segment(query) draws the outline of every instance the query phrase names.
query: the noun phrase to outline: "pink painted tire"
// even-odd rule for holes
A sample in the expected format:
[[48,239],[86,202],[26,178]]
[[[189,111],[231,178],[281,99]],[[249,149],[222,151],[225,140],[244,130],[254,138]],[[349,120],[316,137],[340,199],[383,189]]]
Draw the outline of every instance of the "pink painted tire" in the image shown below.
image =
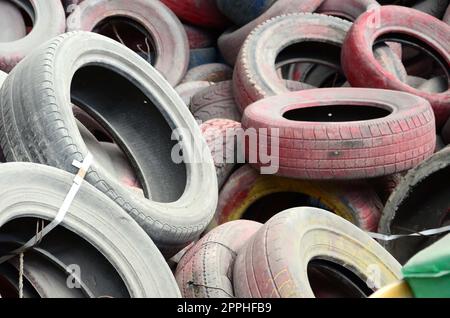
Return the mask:
[[192,24],[204,27],[210,27],[220,29],[225,28],[229,23],[225,16],[220,12],[216,5],[216,0],[161,0],[161,2],[171,9],[181,20],[188,22]]
[[256,19],[250,22],[237,30],[229,31],[220,36],[218,40],[218,46],[225,60],[229,65],[234,65],[243,44],[250,33],[261,24],[270,19],[278,16],[293,13],[312,12],[316,10],[323,1],[324,0],[278,0],[264,13]]
[[190,49],[197,49],[211,47],[215,45],[216,40],[214,36],[207,30],[194,26],[186,24],[183,24],[183,26],[187,35],[188,40]]
[[[330,65],[339,73],[343,73],[340,63],[340,51],[348,31],[351,27],[351,23],[342,19],[326,15],[306,13],[299,13],[276,17],[269,20],[257,27],[246,40],[239,55],[233,76],[233,89],[237,105],[243,112],[246,107],[252,103],[267,97],[284,93],[288,91],[285,84],[278,74],[276,68],[288,64],[303,62]],[[386,45],[376,50],[377,58],[393,72],[406,79],[406,70],[402,73],[396,70],[401,69],[401,62],[391,49]],[[305,45],[290,58],[290,51],[287,57],[281,53],[287,47],[298,49],[294,44],[311,43],[310,48]],[[310,89],[309,84],[305,83],[304,89]],[[322,47],[317,47],[315,43],[321,43]],[[276,61],[282,57],[284,61]]]
[[[342,218],[326,211],[309,207],[301,207],[285,211],[278,214],[269,221],[251,237],[239,252],[234,267],[233,280],[235,293],[238,298],[297,298],[344,297],[367,297],[378,288],[395,282],[401,279],[401,266],[384,248],[371,238],[368,234]],[[334,275],[327,275],[327,278],[332,278],[332,284],[324,284],[323,276],[328,268]],[[369,284],[374,271],[376,267],[377,279],[376,284]],[[332,288],[336,285],[340,287],[347,287],[342,294],[342,288]],[[319,270],[318,274],[312,270]]]
[[[395,91],[353,88],[330,88],[301,91],[285,94],[258,101],[247,108],[243,117],[242,124],[244,129],[253,128],[247,133],[260,141],[255,145],[246,144],[246,157],[256,168],[269,169],[281,176],[305,179],[359,179],[383,176],[407,170],[414,167],[433,154],[436,142],[436,133],[434,117],[432,109],[426,100],[417,96]],[[271,154],[272,160],[269,164],[262,164],[258,153],[268,154],[267,148],[277,148],[275,144],[270,146],[270,141],[279,139],[279,169],[276,173],[275,160],[278,154]]]
[[0,42],[0,70],[7,72],[11,71],[15,65],[36,48],[59,34],[64,33],[66,23],[64,11],[62,4],[60,0],[49,0],[45,1],[35,0],[30,0],[30,2],[32,9],[30,7],[30,13],[34,15],[34,23],[32,31],[25,36],[17,40],[10,42]]
[[234,298],[233,283],[233,268],[237,253],[254,234],[261,228],[262,224],[255,222],[242,220],[227,223],[208,233],[190,249],[181,259],[176,270],[175,277],[183,297],[188,298]]
[[170,10],[159,1],[154,1],[136,0],[132,1],[112,0],[84,0],[74,12],[67,18],[67,31],[83,30],[84,31],[93,31],[98,24],[108,18],[119,17],[129,19],[141,26],[149,33],[153,41],[156,53],[156,62],[154,66],[166,79],[173,86],[179,83],[186,73],[189,61],[189,48],[187,36],[180,21]]
[[352,183],[348,182],[342,183],[323,182],[300,180],[269,175],[261,175],[247,164],[238,169],[230,176],[220,192],[218,206],[213,220],[207,229],[210,230],[222,224],[239,219],[248,219],[264,223],[277,213],[289,208],[300,206],[314,206],[323,208],[342,217],[366,231],[376,231],[381,217],[382,204],[378,196],[367,182],[358,182]]
[[426,43],[438,56],[449,78],[450,60],[450,26],[437,19],[416,10],[397,6],[382,6],[379,11],[380,26],[372,27],[374,17],[372,12],[365,13],[354,23],[347,36],[342,52],[342,62],[345,73],[351,85],[355,87],[364,87],[388,89],[406,92],[428,99],[433,108],[435,113],[437,126],[441,128],[450,115],[450,90],[437,94],[420,91],[400,81],[387,71],[375,60],[372,49],[374,42],[383,35],[394,34],[410,41],[417,43],[422,46]]

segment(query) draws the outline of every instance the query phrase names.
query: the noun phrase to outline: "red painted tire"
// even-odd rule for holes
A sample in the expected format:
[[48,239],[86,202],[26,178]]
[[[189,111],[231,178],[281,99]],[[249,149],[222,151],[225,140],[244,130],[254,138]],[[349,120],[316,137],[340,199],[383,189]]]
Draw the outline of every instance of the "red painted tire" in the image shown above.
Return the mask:
[[[241,124],[235,121],[226,119],[213,119],[201,124],[200,129],[210,150],[215,166],[219,190],[231,174],[237,161],[235,158],[243,158],[244,156],[241,141],[235,137],[237,131],[241,129]],[[233,155],[233,158],[227,158],[228,154]]]
[[153,40],[157,57],[154,66],[167,80],[171,85],[175,85],[179,83],[186,73],[189,61],[189,50],[188,39],[181,23],[175,15],[165,6],[159,1],[133,0],[135,1],[109,0],[84,0],[79,6],[77,10],[70,15],[67,20],[67,31],[81,30],[86,31],[93,31],[98,24],[108,18],[117,17],[126,18],[132,20],[142,26],[149,33]]
[[256,19],[250,22],[244,26],[236,30],[224,33],[218,40],[218,46],[225,60],[229,65],[234,65],[243,44],[249,34],[259,25],[270,19],[278,16],[292,13],[311,12],[315,11],[324,0],[278,0],[264,13]]
[[213,119],[227,119],[239,122],[241,121],[242,116],[237,107],[234,98],[232,90],[232,81],[225,81],[203,89],[194,95],[189,106],[191,112],[197,120],[204,122]]
[[[404,171],[414,167],[433,154],[436,142],[436,133],[433,111],[427,101],[414,95],[394,91],[352,88],[331,88],[294,92],[265,99],[253,104],[246,109],[242,122],[243,129],[254,128],[247,132],[251,136],[256,134],[259,140],[259,145],[246,144],[246,156],[256,168],[266,168],[258,154],[267,152],[268,145],[264,145],[260,138],[266,135],[265,141],[277,138],[277,128],[279,133],[279,166],[278,175],[305,179],[356,179],[382,176]],[[272,160],[270,168],[274,169],[275,154],[271,153]],[[270,148],[277,147],[269,144]]]
[[[267,21],[256,28],[247,39],[243,46],[236,63],[233,77],[234,93],[238,107],[243,111],[247,106],[256,101],[267,97],[284,93],[288,91],[284,82],[277,73],[275,62],[276,58],[284,57],[283,62],[276,63],[278,67],[286,63],[308,62],[334,66],[337,72],[343,74],[340,64],[340,49],[344,42],[347,33],[351,26],[350,22],[338,18],[320,14],[302,13],[277,17]],[[384,65],[393,65],[388,68],[397,74],[396,70],[401,69],[401,62],[389,47],[385,45],[376,50],[377,55]],[[303,47],[292,57],[278,54],[285,48],[295,44],[311,42],[311,47]],[[319,42],[327,46],[323,47],[312,46]],[[398,75],[406,80],[406,73],[403,68],[403,75]]]
[[[341,297],[343,285],[349,287],[344,295],[348,297],[367,297],[377,289],[401,279],[401,266],[389,253],[366,233],[347,221],[333,214],[323,210],[305,207],[288,210],[276,215],[259,230],[245,245],[238,253],[234,268],[233,280],[236,296],[240,298],[288,298]],[[333,273],[339,274],[325,277],[332,278],[332,284],[322,284],[330,280],[319,279],[313,270],[319,270],[319,276],[324,274],[324,269],[334,269]],[[376,282],[373,276],[376,270]]]
[[216,41],[215,37],[208,31],[204,29],[197,27],[185,24],[183,24],[183,26],[187,35],[188,40],[190,49],[197,49],[210,47],[215,45],[215,41]]
[[[25,1],[22,5],[22,1],[17,1],[16,4],[22,7],[23,6],[25,11],[29,11],[29,13],[33,15],[34,23],[32,31],[25,36],[12,42],[0,42],[0,69],[6,72],[10,72],[15,65],[36,48],[59,34],[64,33],[66,24],[64,9],[60,0],[51,0],[43,1],[35,0]],[[30,6],[27,6],[27,1]]]
[[207,234],[190,249],[181,259],[176,270],[175,277],[183,297],[186,298],[227,298],[234,297],[233,284],[233,268],[237,253],[254,234],[261,228],[262,224],[255,222],[242,220],[227,223]]
[[204,27],[209,27],[221,29],[225,28],[229,23],[225,16],[220,12],[216,5],[216,0],[161,0],[161,2],[171,9],[181,20],[188,22],[192,24]]
[[218,63],[211,63],[207,64],[204,64],[193,68],[188,71],[183,79],[182,83],[194,81],[221,82],[231,80],[232,78],[233,69],[228,66],[229,65]]
[[219,225],[238,219],[249,219],[263,223],[267,221],[277,213],[290,208],[301,206],[316,206],[332,212],[344,218],[364,230],[371,231],[377,230],[383,206],[377,194],[366,182],[342,183],[323,182],[300,180],[269,175],[262,175],[248,165],[244,165],[230,176],[220,192],[218,206],[213,220],[207,229],[210,230]]
[[423,97],[429,101],[434,110],[438,128],[442,126],[450,115],[450,90],[437,94],[420,91],[402,82],[384,70],[382,66],[375,60],[372,48],[376,39],[384,35],[399,33],[406,35],[409,41],[425,43],[437,53],[447,73],[448,78],[450,63],[450,26],[429,15],[416,10],[397,6],[382,6],[379,11],[379,26],[372,27],[374,17],[372,12],[365,13],[355,22],[349,32],[342,51],[342,62],[345,73],[352,86],[389,89],[407,92]]
[[214,83],[207,82],[203,81],[196,81],[192,82],[189,82],[178,85],[175,89],[178,94],[182,99],[184,101],[185,105],[189,106],[191,102],[192,97],[198,92],[214,84]]

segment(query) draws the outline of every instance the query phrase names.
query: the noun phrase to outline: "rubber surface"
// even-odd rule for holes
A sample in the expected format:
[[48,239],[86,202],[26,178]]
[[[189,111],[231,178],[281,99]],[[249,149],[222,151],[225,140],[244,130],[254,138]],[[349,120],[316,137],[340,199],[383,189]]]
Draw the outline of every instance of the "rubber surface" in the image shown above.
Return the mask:
[[201,28],[197,27],[191,25],[183,24],[188,40],[190,49],[194,49],[210,47],[215,45],[215,37],[206,29]]
[[190,56],[188,69],[190,70],[191,69],[197,67],[201,65],[215,63],[217,62],[217,51],[215,47],[207,47],[209,48],[191,49],[190,52]]
[[177,267],[175,276],[180,289],[184,298],[234,298],[233,283],[233,269],[234,263],[237,253],[254,234],[260,229],[262,225],[258,223],[250,221],[234,221],[217,228],[207,234],[190,249],[183,257]]
[[227,119],[239,122],[241,121],[242,116],[237,107],[234,98],[231,81],[223,81],[225,82],[218,83],[207,88],[201,90],[194,95],[190,103],[189,108],[196,119],[205,122],[211,119]]
[[[289,208],[295,207],[299,204],[324,208],[346,219],[362,229],[369,231],[374,231],[378,228],[378,224],[383,206],[374,190],[366,183],[330,183],[306,181],[260,174],[249,166],[245,165],[234,172],[226,182],[219,195],[218,207],[213,221],[208,228],[209,230],[221,224],[238,219],[254,217],[246,213],[251,209],[261,209],[253,220],[264,223],[275,214],[268,214],[268,211],[277,213]],[[278,199],[275,195],[285,193],[298,193],[297,200],[288,200],[281,195]],[[270,202],[266,201],[258,205],[261,200],[268,197],[272,198]]]
[[[391,196],[384,208],[379,228],[379,232],[385,234],[408,234],[450,225],[450,221],[448,213],[449,203],[449,192],[450,190],[448,182],[450,175],[450,148],[447,147],[409,172],[399,185]],[[403,264],[421,250],[432,244],[445,235],[445,234],[428,237],[413,237],[403,238],[389,242],[382,242],[387,249],[399,262]]]
[[200,81],[215,82],[221,82],[233,79],[232,78],[233,69],[228,66],[229,65],[218,63],[212,63],[210,64],[204,64],[193,68],[188,71],[184,78],[182,82]]
[[217,5],[220,11],[230,20],[237,26],[242,26],[248,23],[257,18],[262,14],[276,2],[276,0],[248,0],[244,1],[240,0],[216,0]]
[[221,29],[225,28],[229,23],[224,15],[217,8],[215,0],[160,0],[167,6],[182,20],[198,26],[209,27]]
[[[436,132],[433,112],[428,102],[420,97],[400,92],[383,90],[352,88],[328,88],[302,91],[284,94],[258,101],[247,108],[242,119],[243,129],[255,128],[249,131],[249,135],[264,141],[259,144],[246,144],[246,156],[257,169],[262,167],[259,153],[267,153],[267,141],[279,137],[279,166],[278,175],[304,179],[353,179],[377,177],[404,171],[414,167],[433,154],[436,142]],[[275,164],[277,154],[271,154],[271,165]]]
[[45,1],[29,0],[33,8],[32,17],[34,23],[32,31],[26,36],[13,42],[6,42],[0,43],[0,69],[6,72],[10,72],[14,66],[37,47],[46,41],[64,32],[65,30],[65,14],[60,0],[49,0]]
[[127,18],[136,22],[145,28],[151,37],[155,46],[156,54],[156,62],[154,66],[167,80],[170,84],[175,85],[179,83],[186,73],[189,61],[189,48],[188,39],[182,25],[176,16],[159,1],[154,1],[136,0],[132,1],[112,0],[85,0],[79,5],[79,9],[68,17],[67,22],[67,32],[79,30],[86,31],[93,31],[98,24],[108,18],[116,17]]
[[24,20],[18,7],[8,1],[2,0],[0,2],[0,43],[5,42],[12,42],[26,36],[26,28]]
[[175,87],[176,93],[177,92],[187,106],[189,106],[191,102],[192,97],[198,92],[214,84],[214,83],[207,82],[203,81],[195,81],[193,82],[189,82],[183,83]]
[[[137,224],[106,196],[87,183],[83,183],[69,210],[59,226],[63,227],[77,235],[82,237],[99,251],[107,259],[120,275],[131,297],[179,297],[180,294],[175,281],[163,257],[146,234]],[[25,218],[36,218],[50,221],[54,219],[62,202],[73,182],[73,175],[51,167],[27,163],[8,163],[1,166],[0,172],[1,178],[0,196],[2,204],[0,216],[0,223],[2,227],[10,221]]]
[[230,30],[218,38],[218,46],[226,62],[230,65],[234,65],[242,46],[249,34],[257,27],[264,22],[274,17],[291,13],[306,12],[312,12],[316,10],[323,1],[324,0],[278,0],[265,12],[256,19],[236,30]]
[[233,279],[236,296],[242,298],[308,298],[315,297],[308,276],[308,265],[311,260],[324,260],[349,270],[360,279],[360,283],[367,285],[371,280],[371,268],[377,267],[377,286],[372,286],[379,288],[401,279],[401,266],[394,258],[364,232],[349,222],[331,213],[319,209],[304,207],[285,211],[277,215],[268,222],[249,240],[244,248],[240,250],[234,267]]
[[[178,95],[156,70],[126,47],[112,40],[93,33],[77,32],[62,35],[40,47],[8,77],[2,89],[1,107],[2,111],[1,144],[9,161],[30,161],[48,164],[70,172],[77,171],[72,165],[73,160],[83,161],[87,153],[87,149],[80,135],[71,109],[70,96],[112,134],[117,144],[124,150],[138,175],[141,184],[148,199],[143,198],[124,186],[110,173],[94,162],[87,176],[87,180],[112,199],[138,222],[166,254],[175,253],[199,235],[211,220],[217,201],[217,183],[212,158],[206,153],[200,153],[200,148],[207,148],[206,144],[194,119]],[[194,138],[199,146],[183,153],[186,164],[179,164],[172,160],[173,151],[178,143],[171,139],[172,129],[183,127],[177,131],[183,140]],[[91,66],[93,62],[98,60],[98,56],[102,57],[102,66]],[[202,158],[200,163],[192,157]],[[128,112],[123,112],[125,106]]]
[[[342,51],[342,62],[345,73],[352,86],[359,87],[370,87],[403,91],[423,97],[429,101],[434,110],[438,127],[442,127],[450,115],[450,90],[437,94],[420,91],[402,82],[384,70],[380,64],[374,60],[372,49],[375,40],[385,36],[400,37],[424,47],[424,42],[436,53],[448,79],[450,72],[450,36],[450,26],[426,14],[413,9],[396,6],[382,6],[379,11],[380,24],[375,27],[369,27],[373,19],[373,13],[365,13],[355,22],[350,30]],[[403,19],[398,19],[399,15]]]

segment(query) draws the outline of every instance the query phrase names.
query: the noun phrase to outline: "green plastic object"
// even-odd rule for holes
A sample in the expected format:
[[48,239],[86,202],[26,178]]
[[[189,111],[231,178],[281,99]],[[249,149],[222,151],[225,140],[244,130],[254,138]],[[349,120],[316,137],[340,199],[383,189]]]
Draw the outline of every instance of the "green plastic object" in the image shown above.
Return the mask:
[[403,274],[406,281],[407,281],[411,288],[415,297],[420,298],[450,298],[450,234],[420,252],[408,261],[408,262],[403,268]]

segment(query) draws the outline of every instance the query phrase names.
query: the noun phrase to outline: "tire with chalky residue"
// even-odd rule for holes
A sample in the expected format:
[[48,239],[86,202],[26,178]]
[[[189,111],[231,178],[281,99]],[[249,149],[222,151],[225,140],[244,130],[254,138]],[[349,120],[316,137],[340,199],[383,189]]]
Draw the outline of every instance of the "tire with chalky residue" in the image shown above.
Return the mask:
[[194,81],[221,82],[231,80],[233,71],[228,65],[219,63],[210,63],[206,64],[200,65],[189,70],[183,79],[182,83]]
[[[308,298],[321,296],[312,282],[312,269],[331,268],[341,272],[337,281],[338,286],[343,286],[346,282],[359,297],[369,296],[376,289],[401,279],[401,266],[389,253],[366,233],[347,221],[333,214],[323,210],[307,207],[292,209],[279,213],[263,226],[245,245],[239,252],[234,268],[233,280],[236,296],[242,298]],[[377,271],[377,281],[370,281],[375,267]],[[357,280],[352,283],[347,283],[352,275]],[[334,286],[326,285],[327,291]],[[343,273],[342,267],[348,272]]]
[[191,248],[187,252],[181,259],[177,267],[175,275],[178,285],[184,298],[225,298],[234,297],[233,284],[233,268],[237,253],[254,234],[261,228],[262,224],[251,221],[241,220],[227,223],[207,234]]
[[323,208],[344,218],[364,230],[376,232],[381,214],[382,204],[373,189],[366,182],[348,183],[336,183],[299,180],[268,175],[261,175],[247,164],[237,170],[230,176],[220,192],[218,205],[214,219],[208,228],[210,230],[215,227],[230,221],[245,218],[264,223],[275,214],[289,208],[306,205]]
[[[323,88],[289,93],[264,99],[247,107],[242,120],[243,129],[248,129],[251,136],[260,140],[256,145],[246,144],[246,158],[254,166],[282,176],[306,179],[355,179],[377,177],[404,171],[414,167],[433,154],[436,142],[436,132],[433,111],[426,100],[417,96],[401,92],[384,90],[353,88]],[[271,154],[271,162],[263,162],[260,156],[268,152],[268,146],[273,150],[278,145],[279,153]],[[279,139],[279,144],[270,145]],[[279,160],[279,166],[274,164]]]
[[404,41],[418,45],[432,53],[439,62],[448,80],[450,72],[450,34],[450,26],[429,15],[413,9],[396,6],[382,6],[378,11],[380,23],[376,27],[372,26],[374,13],[368,12],[359,17],[350,30],[344,44],[342,52],[342,62],[345,73],[351,85],[355,87],[366,87],[396,90],[413,94],[428,99],[434,110],[437,124],[440,128],[450,116],[450,88],[441,93],[430,93],[418,90],[397,79],[388,72],[375,60],[372,47],[379,38],[398,38]]
[[194,95],[198,92],[214,84],[214,83],[207,82],[203,81],[192,81],[194,82],[189,82],[183,83],[174,88],[176,91],[188,107],[191,102],[191,100]]

